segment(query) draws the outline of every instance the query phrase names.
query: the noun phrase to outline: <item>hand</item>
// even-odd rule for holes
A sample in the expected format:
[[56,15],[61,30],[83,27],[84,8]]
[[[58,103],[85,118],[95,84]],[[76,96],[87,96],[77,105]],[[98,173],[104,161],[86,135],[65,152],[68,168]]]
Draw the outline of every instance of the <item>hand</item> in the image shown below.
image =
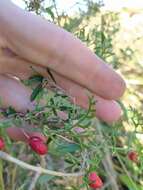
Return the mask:
[[[84,45],[81,41],[76,38],[71,34],[38,16],[33,15],[22,10],[8,1],[3,0],[0,9],[0,20],[1,24],[0,35],[0,45],[1,49],[0,54],[0,96],[2,100],[3,107],[13,106],[18,111],[24,111],[28,109],[33,109],[34,105],[30,100],[31,91],[12,76],[15,76],[21,79],[27,79],[35,73],[31,68],[31,66],[45,77],[49,77],[46,68],[50,69],[58,85],[66,91],[70,96],[75,97],[76,104],[77,104],[85,108],[88,107],[88,98],[86,93],[86,89],[93,93],[97,102],[96,105],[96,116],[109,123],[117,120],[120,118],[121,112],[120,106],[115,101],[122,95],[125,89],[125,84],[122,78]],[[18,129],[13,127],[7,130],[11,138],[18,140],[25,140],[23,133]]]

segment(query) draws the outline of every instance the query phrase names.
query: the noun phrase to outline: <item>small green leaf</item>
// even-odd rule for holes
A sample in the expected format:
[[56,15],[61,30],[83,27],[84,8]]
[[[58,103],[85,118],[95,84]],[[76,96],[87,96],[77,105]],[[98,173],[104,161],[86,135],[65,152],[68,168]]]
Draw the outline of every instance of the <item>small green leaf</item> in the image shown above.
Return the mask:
[[7,120],[5,121],[1,121],[0,124],[0,128],[7,128],[11,126],[12,125],[12,121],[11,120]]
[[45,174],[45,175],[40,176],[38,180],[38,183],[41,185],[45,184],[49,181],[54,178],[54,176],[48,175]]
[[51,7],[47,7],[46,10],[46,12],[50,15],[53,20],[54,20],[55,17],[53,11],[52,13]]
[[12,108],[11,106],[6,109],[6,110],[1,113],[5,116],[13,115],[17,113],[14,108]]
[[43,81],[44,77],[40,75],[34,75],[32,76],[28,79],[32,82],[40,82],[41,83]]
[[129,189],[130,190],[143,190],[143,187],[142,187],[134,182],[133,180],[126,175],[122,174],[124,175],[120,175],[120,177],[119,177],[123,184],[126,185]]
[[60,150],[60,152],[65,153],[73,153],[80,149],[80,146],[76,144],[64,144],[59,146]]
[[42,85],[42,83],[41,83],[38,85],[37,86],[33,91],[30,98],[31,101],[34,101],[38,94],[43,90]]
[[68,153],[74,153],[79,150],[80,150],[80,146],[76,144],[69,144],[71,143],[67,144],[61,143],[63,144],[57,144],[59,145],[52,144],[50,149],[48,150],[55,155],[64,155]]

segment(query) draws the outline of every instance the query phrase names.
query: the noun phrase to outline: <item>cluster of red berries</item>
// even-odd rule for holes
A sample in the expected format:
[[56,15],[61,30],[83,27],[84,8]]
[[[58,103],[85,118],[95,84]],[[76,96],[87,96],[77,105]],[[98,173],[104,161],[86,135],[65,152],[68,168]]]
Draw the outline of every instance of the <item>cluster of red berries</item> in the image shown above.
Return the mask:
[[[29,145],[32,149],[33,150],[38,154],[41,155],[45,155],[48,151],[47,145],[45,143],[40,137],[36,136],[32,136],[28,138],[28,143]],[[103,185],[103,183],[101,179],[95,172],[91,172],[89,175],[88,179],[89,181],[89,186],[93,189],[101,188]],[[2,150],[4,148],[5,144],[3,139],[1,137],[0,140],[0,150]]]
[[[46,144],[40,137],[36,136],[32,136],[28,138],[28,143],[29,145],[32,149],[33,150],[38,154],[41,155],[45,155],[48,151],[47,145]],[[96,173],[97,172],[91,172],[88,177],[89,183],[90,188],[94,189],[101,188],[103,185],[103,183],[101,179]],[[138,155],[136,151],[132,151],[128,152],[128,159],[136,163],[137,163],[138,159]],[[0,136],[0,150],[2,150],[3,149],[5,145],[4,141]]]
[[[33,137],[29,137],[28,142],[29,145],[32,149],[33,150],[38,154],[41,155],[45,155],[48,151],[47,145],[45,143],[41,138],[36,136],[31,136]],[[0,136],[0,150],[2,150],[3,149],[5,145],[4,141]]]
[[103,183],[101,179],[96,173],[97,172],[91,172],[88,177],[89,182],[89,186],[93,189],[101,188],[103,185]]
[[36,136],[31,136],[33,137],[29,137],[28,142],[29,145],[32,149],[33,150],[38,154],[41,155],[45,155],[48,151],[47,145],[45,143],[41,138]]
[[[101,188],[103,185],[103,183],[101,179],[96,173],[97,172],[91,172],[88,177],[89,183],[90,188],[94,189]],[[127,155],[129,160],[136,163],[138,162],[138,153],[135,151],[129,151]]]

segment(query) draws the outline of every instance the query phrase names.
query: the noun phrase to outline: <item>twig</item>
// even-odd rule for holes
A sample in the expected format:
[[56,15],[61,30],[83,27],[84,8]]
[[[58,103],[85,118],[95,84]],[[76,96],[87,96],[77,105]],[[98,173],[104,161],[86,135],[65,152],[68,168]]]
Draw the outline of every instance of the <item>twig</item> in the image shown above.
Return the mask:
[[110,182],[106,182],[102,188],[101,190],[106,190],[108,186],[109,187],[110,186]]
[[[116,181],[116,173],[113,167],[112,161],[110,156],[110,152],[107,145],[105,143],[105,146],[103,147],[105,154],[103,162],[104,167],[108,176],[109,180],[111,183],[112,190],[119,190],[118,185]],[[96,127],[96,128],[98,132],[99,137],[98,140],[100,143],[104,138],[104,136],[103,136],[101,127],[100,123],[96,118],[94,122]]]
[[123,162],[117,153],[118,162],[119,161],[123,169],[130,180],[131,184],[132,183],[132,188],[133,186],[134,190],[138,190],[138,189],[135,184],[135,183],[132,182],[132,179],[131,175],[126,168]]
[[4,152],[0,151],[0,158],[4,159],[5,160],[9,161],[16,164],[25,169],[31,170],[37,172],[41,173],[42,175],[42,173],[55,176],[64,177],[78,177],[84,175],[84,172],[83,171],[75,173],[65,173],[53,171],[45,169],[41,167],[37,167],[26,163],[20,160],[15,158]]
[[89,168],[89,165],[87,161],[89,159],[89,155],[86,149],[85,152],[82,153],[82,159],[83,159],[81,167],[82,169],[87,168]]
[[3,171],[3,163],[1,159],[0,161],[0,190],[4,190],[5,189],[4,186]]
[[55,135],[58,137],[59,137],[68,142],[71,143],[77,144],[77,143],[69,139],[68,138],[58,134]]
[[34,190],[36,185],[37,181],[41,174],[42,173],[39,172],[35,173],[35,175],[32,180],[32,183],[30,185],[28,190]]
[[53,0],[53,4],[56,12],[58,25],[60,26],[60,24],[59,17],[60,19],[58,12],[56,4],[56,2],[57,1]]

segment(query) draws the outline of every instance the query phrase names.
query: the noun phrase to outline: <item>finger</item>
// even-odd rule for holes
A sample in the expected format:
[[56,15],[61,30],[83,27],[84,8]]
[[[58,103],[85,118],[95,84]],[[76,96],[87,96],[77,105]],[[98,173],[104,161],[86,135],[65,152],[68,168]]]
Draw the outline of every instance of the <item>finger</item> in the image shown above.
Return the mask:
[[[107,100],[100,97],[94,94],[95,102],[96,100],[95,106],[96,112],[96,116],[100,119],[108,123],[112,123],[116,121],[120,118],[121,114],[122,113],[121,108],[117,102],[113,100]],[[66,91],[69,96],[73,97],[72,102],[73,100],[75,104],[82,106],[82,107],[87,109],[89,105],[89,94],[86,89],[71,81],[66,79],[66,80],[64,79],[60,76],[55,73],[54,72],[54,76],[56,80],[60,86],[61,87]]]
[[[0,96],[2,99],[3,105],[4,107],[11,106],[15,108],[15,109],[19,111],[23,111],[27,109],[33,109],[33,105],[29,107],[29,99],[31,92],[31,90],[27,88],[18,81],[15,80],[1,75],[0,78]],[[119,118],[120,112],[119,114],[120,108],[118,111],[117,107],[119,107],[113,102],[108,101],[104,101],[98,97],[95,98],[99,100],[98,101],[96,105],[96,113],[98,117],[108,122],[112,122],[114,119],[114,121]],[[74,85],[73,89],[73,84],[69,81],[65,83],[60,80],[61,85],[64,85],[66,91],[67,90],[72,96],[74,95],[78,104],[86,107],[87,105],[88,99],[86,95],[84,95],[83,90],[85,89],[78,88],[80,87]],[[7,131],[9,135],[12,139],[25,141],[27,140],[21,129],[15,128],[8,128]],[[42,138],[42,134],[36,132],[36,134],[31,133],[27,132],[29,135],[37,135]],[[56,79],[60,79],[57,77],[56,75]],[[10,92],[9,94],[8,90],[9,88]],[[23,102],[21,105],[21,101]],[[19,97],[21,98],[16,98]]]
[[42,133],[38,132],[30,132],[30,131],[23,128],[22,129],[17,127],[11,127],[6,129],[7,133],[12,140],[18,141],[22,141],[27,142],[30,137],[34,136],[38,137],[44,141],[45,143],[47,139]]
[[[104,121],[109,122],[117,121],[119,118],[121,114],[121,110],[119,105],[115,102],[112,100],[107,100],[95,95],[96,103],[96,113],[97,117],[98,117]],[[77,104],[85,108],[88,108],[88,96],[87,96],[85,88],[82,87],[67,79],[66,79],[63,77],[54,72],[53,73],[58,85],[62,88],[71,96],[75,98]],[[19,77],[25,79],[29,77],[33,74],[33,69],[32,71],[31,66],[34,67],[35,70],[39,72],[46,77],[48,77],[48,73],[45,71],[46,69],[39,66],[33,66],[30,62],[30,64],[23,60],[18,59],[14,58],[16,59],[9,59],[11,60],[7,61],[7,65],[13,65],[10,67],[5,68],[8,69],[6,68],[12,69],[8,72],[14,73],[15,69]],[[26,88],[23,84],[22,89],[25,88]],[[20,61],[22,61],[22,68],[20,62]],[[29,97],[31,92],[31,90],[29,93]],[[29,102],[28,99],[27,102]]]
[[[25,112],[26,110],[30,110],[34,109],[34,104],[30,102],[30,100],[31,90],[23,85],[20,81],[14,79],[3,75],[0,75],[0,93],[1,103],[1,107],[6,108],[10,106],[14,108],[17,111],[21,112]],[[29,136],[38,136],[45,141],[46,141],[46,138],[41,133],[37,132],[31,132],[30,126],[29,125],[29,131],[27,126],[27,129],[22,128],[12,127],[8,128],[7,131],[8,135],[14,140],[18,140],[27,141],[27,136],[25,136],[25,133],[27,134]],[[32,128],[34,127],[33,125]],[[24,134],[24,130],[25,132]]]
[[0,75],[0,92],[1,106],[5,108],[6,108],[10,106],[17,110],[17,111],[22,112],[27,110],[31,110],[34,109],[34,102],[30,102],[30,96],[32,92],[31,91],[28,87],[25,86],[19,81],[9,77],[3,76],[5,75]]
[[10,75],[15,76],[21,79],[23,79],[23,80],[28,78],[33,75],[38,73],[41,74],[46,77],[47,75],[47,73],[46,68],[44,68],[40,66],[36,65],[36,66],[29,62],[25,61],[25,60],[20,58],[17,56],[13,56],[13,57],[5,55],[1,55],[0,58],[0,74],[12,74]]
[[[80,40],[76,38],[71,34],[49,22],[43,19],[38,16],[31,14],[13,5],[7,7],[7,21],[5,26],[3,22],[3,30],[6,38],[9,39],[9,34],[11,34],[11,38],[9,46],[20,56],[30,61],[43,66],[51,68],[52,70],[77,83],[81,85],[100,96],[107,99],[116,99],[120,97],[123,93],[125,89],[125,84],[122,78],[112,69],[108,66],[98,57],[87,48]],[[25,26],[26,30],[23,30],[23,25]]]

